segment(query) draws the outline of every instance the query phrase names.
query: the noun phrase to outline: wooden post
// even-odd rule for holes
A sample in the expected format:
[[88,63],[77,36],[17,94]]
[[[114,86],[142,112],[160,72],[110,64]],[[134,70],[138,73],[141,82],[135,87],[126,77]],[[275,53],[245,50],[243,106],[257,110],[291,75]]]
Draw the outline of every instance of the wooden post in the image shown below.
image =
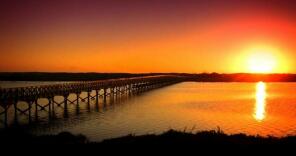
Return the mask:
[[68,95],[64,95],[64,117],[68,117],[68,102],[67,104],[68,100]]
[[35,120],[37,123],[38,119],[38,102],[39,101],[35,100]]
[[114,103],[116,99],[116,92],[115,94],[116,90],[116,87],[112,87],[112,94],[110,95],[113,95],[109,98],[112,99],[112,103]]
[[90,103],[90,91],[87,92],[88,106]]
[[114,88],[112,86],[110,89],[110,103],[113,104],[114,100]]
[[52,117],[55,117],[55,105],[54,107],[55,104],[54,97],[55,96],[51,97],[52,105]]
[[90,110],[90,91],[88,91],[87,96],[88,101],[87,104],[87,109]]
[[48,109],[48,116],[50,121],[51,117],[51,99],[50,98],[46,98],[48,99],[48,105],[49,109],[48,107],[49,111]]
[[108,89],[104,88],[104,103],[106,103],[107,94],[107,90]]
[[79,100],[80,94],[78,93],[76,93],[76,100],[77,104],[76,102],[77,106],[79,106]]
[[76,103],[77,101],[76,106],[76,114],[78,115],[80,113],[79,100],[80,94],[78,93],[76,93]]
[[29,115],[29,123],[33,122],[32,121],[31,114],[32,105],[32,101],[28,101],[27,104],[28,102]]
[[96,105],[98,105],[99,101],[99,92],[100,91],[96,90]]

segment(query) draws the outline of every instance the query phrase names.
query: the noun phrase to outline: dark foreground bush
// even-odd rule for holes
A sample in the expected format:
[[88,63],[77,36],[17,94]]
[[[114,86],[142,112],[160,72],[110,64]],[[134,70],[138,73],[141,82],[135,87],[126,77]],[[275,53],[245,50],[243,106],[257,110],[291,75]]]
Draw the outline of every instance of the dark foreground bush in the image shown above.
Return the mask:
[[[83,147],[89,147],[93,149],[103,148],[128,147],[127,149],[131,148],[138,149],[150,149],[159,148],[173,150],[183,148],[187,148],[193,150],[216,152],[222,150],[232,150],[242,149],[246,151],[258,150],[264,150],[271,151],[277,149],[282,149],[285,151],[293,151],[296,146],[296,136],[288,136],[280,138],[274,137],[249,136],[244,134],[237,134],[229,135],[219,131],[206,131],[194,133],[189,133],[175,130],[171,130],[159,135],[153,135],[155,134],[138,136],[130,135],[118,138],[110,139],[99,142],[90,142],[84,135],[75,135],[65,132],[55,135],[34,136],[27,133],[16,130],[5,130],[0,133],[0,139],[2,144],[11,145],[43,145],[48,144],[52,146],[59,145],[83,145]],[[66,146],[58,146],[61,147],[68,147]]]
[[296,136],[288,136],[280,138],[271,136],[267,137],[255,136],[249,136],[245,134],[237,134],[229,135],[224,133],[220,131],[205,131],[194,133],[190,133],[179,131],[174,130],[170,130],[160,135],[146,135],[138,136],[130,135],[123,137],[112,139],[106,140],[100,143],[101,144],[109,145],[116,144],[131,144],[139,145],[143,144],[166,145],[196,145],[201,146],[205,145],[205,146],[209,145],[230,146],[256,146],[260,145],[273,146],[281,146],[296,145]]

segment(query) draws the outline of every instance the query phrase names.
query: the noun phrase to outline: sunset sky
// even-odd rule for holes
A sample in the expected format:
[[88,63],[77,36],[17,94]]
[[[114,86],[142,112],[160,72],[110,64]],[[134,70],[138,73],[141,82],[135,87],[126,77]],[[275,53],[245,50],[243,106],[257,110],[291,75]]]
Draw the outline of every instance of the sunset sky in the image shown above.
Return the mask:
[[296,57],[296,2],[292,0],[253,0],[248,1],[234,0],[225,1],[219,0],[199,0],[193,1],[177,0],[126,0],[92,1],[88,0],[80,1],[61,1],[53,0],[35,1],[25,0],[27,1],[1,2],[0,9],[0,71],[10,72],[19,71],[64,72],[134,72],[138,73],[149,72],[187,72],[191,73],[210,72],[230,73],[239,72],[257,72],[296,73],[295,61]]

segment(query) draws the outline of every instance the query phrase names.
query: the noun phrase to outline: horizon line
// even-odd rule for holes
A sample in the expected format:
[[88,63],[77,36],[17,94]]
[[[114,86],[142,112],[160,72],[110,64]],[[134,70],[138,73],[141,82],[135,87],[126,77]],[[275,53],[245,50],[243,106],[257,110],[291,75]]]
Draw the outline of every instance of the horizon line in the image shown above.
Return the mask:
[[261,75],[265,75],[280,74],[284,75],[285,74],[296,74],[296,73],[282,73],[278,72],[272,73],[261,73],[243,72],[231,72],[227,73],[221,72],[222,73],[218,72],[191,72],[193,73],[189,72],[73,72],[61,71],[57,72],[41,71],[23,71],[25,72],[19,71],[0,71],[0,74],[9,73],[45,73],[60,74],[58,73],[71,74],[246,74]]

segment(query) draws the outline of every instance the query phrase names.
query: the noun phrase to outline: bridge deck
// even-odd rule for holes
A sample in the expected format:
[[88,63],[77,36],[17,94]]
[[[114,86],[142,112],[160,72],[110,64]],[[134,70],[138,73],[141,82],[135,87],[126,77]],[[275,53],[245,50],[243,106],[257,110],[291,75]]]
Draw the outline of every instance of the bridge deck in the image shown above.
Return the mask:
[[[14,124],[18,124],[19,116],[26,116],[28,119],[28,123],[32,123],[34,115],[34,121],[38,122],[41,114],[48,111],[48,117],[51,118],[56,116],[56,109],[62,108],[64,112],[64,117],[68,117],[68,104],[75,104],[77,107],[77,112],[79,112],[79,106],[81,102],[86,103],[89,109],[93,99],[98,110],[99,106],[99,99],[102,99],[105,104],[107,100],[110,102],[122,97],[128,96],[172,84],[184,81],[184,77],[169,75],[161,75],[157,76],[152,76],[129,78],[114,79],[94,81],[77,82],[61,84],[47,85],[13,88],[0,88],[0,116],[3,116],[3,119],[0,119],[0,128],[2,123],[6,128],[13,117]],[[48,103],[42,104],[37,101],[41,98],[45,98]],[[82,98],[82,92],[87,92],[87,96]],[[76,94],[75,99],[70,98],[70,94]],[[57,100],[56,96],[62,97],[63,101]],[[24,103],[28,106],[24,107],[23,103]],[[12,117],[10,112],[14,112]],[[95,96],[93,94],[95,90]]]
[[144,87],[153,87],[154,85],[158,85],[169,84],[179,82],[183,79],[179,76],[165,75],[161,75],[157,76],[150,76],[142,77],[128,78],[114,79],[94,81],[77,82],[61,84],[48,85],[34,86],[29,87],[9,88],[0,88],[0,105],[3,106],[12,104],[18,101],[28,101],[28,102],[37,100],[39,98],[51,98],[55,96],[67,96],[72,93],[79,94],[82,92],[90,92],[94,90],[98,90],[126,86],[131,90],[138,90]]

